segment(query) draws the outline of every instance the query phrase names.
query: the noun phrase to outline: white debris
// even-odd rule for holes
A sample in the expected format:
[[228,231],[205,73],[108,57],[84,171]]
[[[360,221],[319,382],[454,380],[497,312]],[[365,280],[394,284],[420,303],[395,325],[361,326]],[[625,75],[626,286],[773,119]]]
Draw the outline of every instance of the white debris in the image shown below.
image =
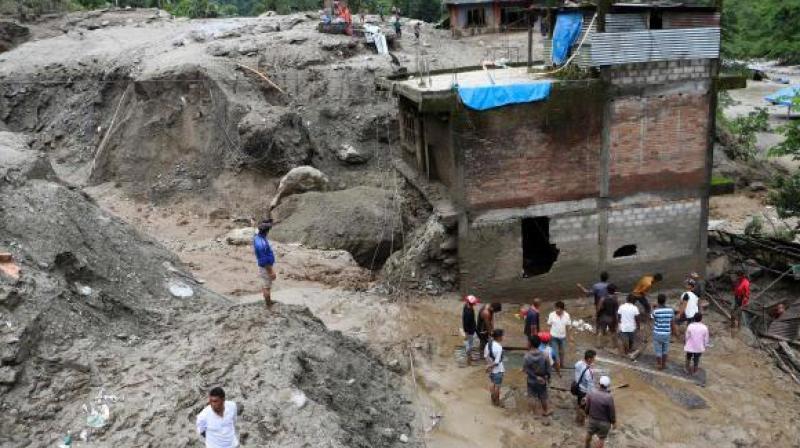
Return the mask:
[[293,392],[290,398],[290,402],[294,404],[298,409],[302,409],[306,404],[308,399],[303,391],[298,390]]
[[405,434],[401,434],[399,437],[400,442],[404,443],[408,443],[409,441],[409,437]]
[[193,289],[189,285],[177,280],[173,280],[168,283],[167,287],[170,293],[173,297],[180,298],[184,299],[193,297],[194,293]]

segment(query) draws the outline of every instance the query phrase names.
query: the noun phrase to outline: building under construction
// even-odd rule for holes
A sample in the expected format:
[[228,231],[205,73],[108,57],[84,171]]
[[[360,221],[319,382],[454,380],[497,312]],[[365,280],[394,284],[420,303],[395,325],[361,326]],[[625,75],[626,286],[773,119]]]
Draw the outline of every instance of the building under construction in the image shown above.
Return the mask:
[[589,282],[605,269],[620,286],[631,285],[643,272],[663,272],[667,286],[679,286],[689,271],[705,271],[709,193],[720,45],[719,8],[706,2],[642,2],[638,4],[601,1],[597,4],[531,9],[532,13],[552,18],[553,26],[545,62],[521,67],[492,67],[386,80],[399,98],[400,135],[406,164],[429,184],[446,192],[449,204],[437,208],[457,222],[459,275],[461,290],[506,299],[525,299],[536,293],[549,297],[575,292],[575,282]]

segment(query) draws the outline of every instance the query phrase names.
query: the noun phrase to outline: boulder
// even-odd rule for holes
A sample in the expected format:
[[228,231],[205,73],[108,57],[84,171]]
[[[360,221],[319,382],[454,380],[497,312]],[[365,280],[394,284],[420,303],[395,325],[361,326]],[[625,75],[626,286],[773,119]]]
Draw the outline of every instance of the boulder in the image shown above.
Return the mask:
[[288,108],[278,107],[271,107],[265,111],[248,113],[239,123],[238,128],[242,151],[252,158],[251,164],[272,174],[283,174],[296,167],[309,164],[314,153],[314,148],[310,140],[309,135],[300,115]]
[[373,187],[355,187],[355,188],[330,192],[309,192],[288,197],[274,209],[272,216],[276,223],[269,236],[279,242],[298,242],[312,248],[321,249],[337,249],[349,251],[359,265],[372,269],[379,268],[391,253],[400,247],[402,239],[400,222],[401,218],[393,205],[394,199],[391,192]]
[[322,171],[310,166],[301,166],[291,169],[280,181],[278,189],[270,204],[270,210],[274,209],[280,202],[284,198],[293,194],[304,193],[310,191],[323,191],[327,189],[329,182],[328,178]]
[[347,144],[343,144],[336,150],[335,154],[338,160],[346,164],[354,165],[366,163],[371,158],[371,154],[362,152],[356,149],[351,145]]

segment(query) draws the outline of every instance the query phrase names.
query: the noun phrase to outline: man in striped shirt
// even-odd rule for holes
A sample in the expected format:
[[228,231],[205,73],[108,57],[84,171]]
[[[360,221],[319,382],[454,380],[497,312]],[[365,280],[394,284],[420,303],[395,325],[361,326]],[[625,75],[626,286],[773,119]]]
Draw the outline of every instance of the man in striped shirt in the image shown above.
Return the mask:
[[658,306],[652,311],[653,327],[653,338],[654,350],[657,361],[657,370],[663,370],[666,366],[671,334],[675,333],[675,311],[666,305],[666,296],[660,293],[657,298]]

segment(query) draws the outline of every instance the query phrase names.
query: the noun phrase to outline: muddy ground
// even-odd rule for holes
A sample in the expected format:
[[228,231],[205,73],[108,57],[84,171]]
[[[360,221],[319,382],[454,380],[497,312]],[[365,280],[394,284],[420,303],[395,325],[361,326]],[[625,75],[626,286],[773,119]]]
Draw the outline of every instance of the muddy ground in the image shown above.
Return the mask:
[[[267,313],[262,306],[251,246],[228,244],[227,234],[264,215],[282,172],[309,162],[330,176],[332,190],[383,189],[407,202],[373,200],[402,225],[401,238],[427,218],[412,192],[406,192],[390,165],[397,137],[393,98],[374,89],[374,79],[399,68],[346,37],[316,34],[314,15],[275,16],[255,19],[177,20],[153,9],[78,13],[30,25],[29,41],[0,56],[0,116],[23,161],[0,185],[0,195],[9,201],[4,217],[35,196],[40,204],[0,223],[0,249],[12,251],[23,266],[23,281],[4,297],[2,316],[14,328],[51,329],[33,343],[3,329],[7,347],[30,347],[2,360],[15,377],[4,385],[0,442],[5,446],[53,446],[67,431],[90,436],[76,446],[199,446],[191,418],[202,406],[204,391],[212,384],[225,384],[232,399],[244,404],[240,430],[245,446],[319,446],[321,439],[333,446],[401,446],[439,447],[577,446],[584,436],[572,422],[572,398],[564,391],[551,392],[555,415],[547,421],[526,412],[522,373],[510,364],[503,409],[491,408],[481,367],[464,367],[458,332],[461,305],[455,295],[427,296],[413,290],[390,296],[375,281],[379,277],[343,247],[311,247],[291,241],[277,242],[276,310]],[[648,352],[635,365],[624,360],[589,333],[577,333],[568,357],[571,364],[586,347],[598,348],[603,359],[598,365],[626,388],[615,391],[620,422],[609,447],[800,446],[798,390],[743,333],[731,336],[719,316],[709,313],[714,346],[703,359],[705,386],[681,377],[648,373]],[[407,33],[394,55],[411,72],[418,53],[427,52],[433,68],[473,65],[525,41],[525,33],[456,39],[425,24],[420,44]],[[506,304],[499,323],[510,331],[508,345],[521,345],[521,322],[512,315],[516,305]],[[189,300],[172,297],[164,281],[171,278],[189,283],[196,296]],[[236,68],[238,63],[259,69],[284,90],[283,94]],[[87,416],[107,404],[110,418],[104,428],[88,430]],[[573,317],[589,319],[588,300],[580,297],[567,303]],[[363,156],[357,165],[337,158],[341,144],[350,144]],[[69,229],[67,249],[56,243],[62,227]],[[569,370],[553,385],[568,388]],[[671,358],[679,362],[682,348],[673,343]],[[129,243],[132,249],[109,244],[117,239]],[[342,227],[359,234],[358,221]],[[135,261],[114,255],[134,251]],[[38,187],[51,194],[22,194]],[[80,253],[76,259],[57,254]]]

